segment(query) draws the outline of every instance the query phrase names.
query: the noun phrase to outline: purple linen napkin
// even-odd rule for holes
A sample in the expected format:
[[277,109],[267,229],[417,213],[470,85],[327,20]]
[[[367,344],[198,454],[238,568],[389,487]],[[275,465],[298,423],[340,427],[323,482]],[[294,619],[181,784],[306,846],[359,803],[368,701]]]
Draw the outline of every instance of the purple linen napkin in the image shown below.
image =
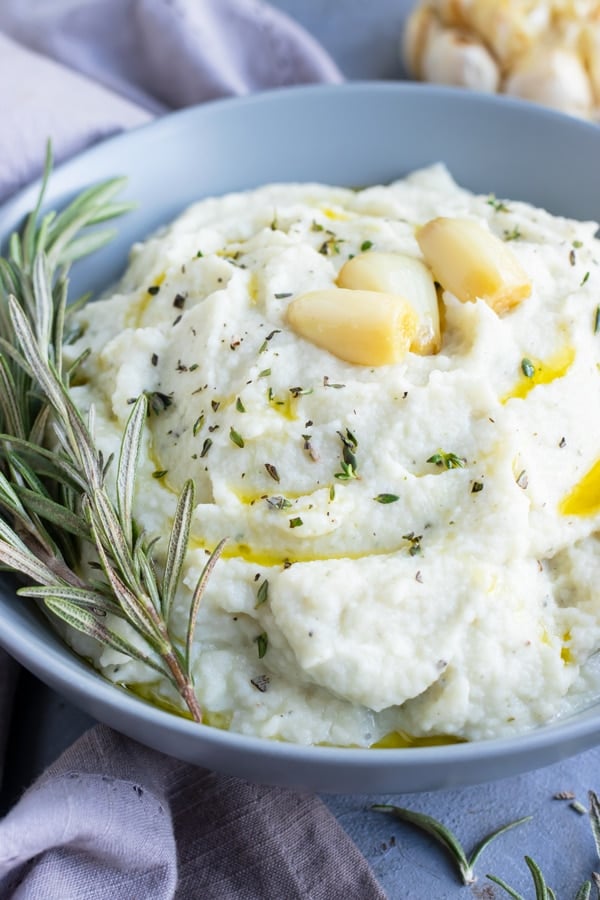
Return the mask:
[[283,13],[258,0],[2,0],[0,7],[0,28],[28,47],[67,65],[153,112],[158,112],[232,94],[244,94],[262,89],[307,82],[342,80],[338,68],[312,37]]
[[0,201],[42,171],[46,137],[51,137],[59,160],[108,135],[149,120],[153,115],[212,99],[299,83],[342,81],[339,70],[314,39],[282,13],[256,0],[1,0],[0,11],[0,59],[0,83],[11,88],[0,93],[0,110],[3,126],[0,132]]
[[[385,900],[365,860],[320,800],[311,795],[255,785],[185,764],[143,747],[99,725],[82,737],[32,786],[0,824],[0,898],[159,900],[173,897],[224,900],[354,900]],[[11,88],[0,95],[0,201],[41,171],[46,139],[50,136],[59,160],[117,131],[143,123],[164,110],[215,97],[299,82],[340,80],[339,72],[319,46],[289,18],[254,0],[2,0],[0,14],[0,79]],[[0,779],[17,665],[0,650]]]
[[320,800],[311,795],[252,784],[180,762],[146,748],[100,725],[85,734],[51,766],[0,824],[0,898],[52,900],[88,900],[194,898],[234,900],[386,900],[363,857]]

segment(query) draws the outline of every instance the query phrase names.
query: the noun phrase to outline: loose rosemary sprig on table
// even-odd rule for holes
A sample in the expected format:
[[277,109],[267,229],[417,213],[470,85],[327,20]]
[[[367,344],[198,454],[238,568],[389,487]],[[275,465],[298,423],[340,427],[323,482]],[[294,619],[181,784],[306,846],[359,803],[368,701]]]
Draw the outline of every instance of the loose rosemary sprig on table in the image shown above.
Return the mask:
[[373,810],[390,814],[419,828],[429,834],[446,849],[456,864],[463,885],[469,885],[475,883],[474,867],[481,854],[492,841],[513,828],[529,822],[532,817],[527,816],[506,824],[485,837],[468,857],[461,843],[451,830],[438,820],[428,815],[405,808],[387,804],[376,804],[371,807]]
[[[499,828],[481,840],[469,857],[455,834],[442,822],[428,815],[414,810],[387,804],[376,804],[371,807],[372,810],[389,814],[416,827],[430,835],[444,847],[454,862],[463,886],[473,884],[477,879],[474,872],[474,867],[481,854],[491,842],[511,829],[531,821],[532,816],[524,817]],[[539,866],[530,856],[524,856],[525,861],[533,880],[535,892],[535,900],[558,900],[555,893],[548,884]],[[597,794],[591,789],[588,793],[589,803],[589,822],[597,854],[600,860],[600,800]],[[595,900],[600,900],[600,874],[592,871],[591,879],[582,882],[573,900],[591,900],[592,887],[596,887]],[[487,879],[500,887],[514,900],[526,900],[523,896],[500,877],[488,873]],[[563,799],[562,795],[555,795],[556,799]]]
[[[194,505],[194,482],[187,481],[179,497],[162,573],[157,570],[152,553],[156,541],[139,532],[133,514],[136,472],[148,410],[148,399],[143,393],[133,406],[121,443],[114,493],[107,488],[107,474],[114,460],[105,460],[95,443],[93,408],[85,421],[69,394],[69,386],[81,359],[67,369],[63,359],[63,345],[73,310],[82,307],[87,296],[67,307],[68,271],[71,262],[98,249],[114,236],[107,229],[88,231],[88,227],[121,215],[131,207],[113,201],[125,180],[112,179],[82,192],[63,212],[40,214],[52,163],[49,147],[42,185],[35,209],[29,214],[21,234],[12,234],[7,258],[0,258],[0,564],[27,581],[17,594],[39,600],[43,608],[77,630],[157,671],[174,685],[194,720],[200,722],[203,716],[192,685],[191,656],[196,618],[205,585],[222,549],[223,541],[209,557],[193,594],[184,646],[180,646],[170,630],[169,614],[181,577]],[[87,577],[80,562],[83,554],[90,559],[99,577]]]

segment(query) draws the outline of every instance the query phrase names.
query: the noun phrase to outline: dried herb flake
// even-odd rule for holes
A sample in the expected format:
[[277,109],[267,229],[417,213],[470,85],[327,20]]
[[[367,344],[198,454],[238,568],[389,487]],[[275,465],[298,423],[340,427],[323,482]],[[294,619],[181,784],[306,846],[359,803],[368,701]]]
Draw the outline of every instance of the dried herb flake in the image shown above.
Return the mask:
[[257,644],[258,654],[259,659],[262,659],[266,654],[268,647],[268,634],[265,632],[263,632],[255,638],[255,643]]
[[242,436],[231,426],[229,436],[230,440],[239,448],[244,448],[245,442]]

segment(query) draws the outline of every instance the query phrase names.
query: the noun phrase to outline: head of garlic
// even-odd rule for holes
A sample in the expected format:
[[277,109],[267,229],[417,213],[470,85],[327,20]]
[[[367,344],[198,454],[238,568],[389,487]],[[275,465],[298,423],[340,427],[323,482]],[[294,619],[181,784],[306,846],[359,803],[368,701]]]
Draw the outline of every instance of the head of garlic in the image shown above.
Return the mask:
[[420,0],[408,18],[402,40],[402,58],[410,74],[421,80],[458,86],[486,92],[502,92],[590,119],[600,119],[600,0],[465,0]]

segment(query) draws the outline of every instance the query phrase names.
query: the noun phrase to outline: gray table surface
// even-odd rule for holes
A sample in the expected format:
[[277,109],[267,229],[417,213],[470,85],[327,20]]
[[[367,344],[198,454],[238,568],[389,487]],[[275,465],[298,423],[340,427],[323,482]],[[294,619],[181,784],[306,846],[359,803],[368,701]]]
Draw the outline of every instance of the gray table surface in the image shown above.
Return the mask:
[[[484,877],[489,872],[501,877],[528,899],[536,895],[524,859],[525,853],[536,859],[559,900],[573,899],[581,882],[600,866],[587,816],[578,814],[567,801],[553,799],[557,791],[572,791],[585,804],[589,788],[600,792],[600,748],[553,766],[529,774],[476,787],[417,795],[385,796],[359,795],[322,797],[367,858],[391,900],[458,900],[467,896],[488,900],[509,896]],[[404,77],[398,54],[398,41],[404,19],[412,3],[399,0],[276,0],[272,4],[294,17],[321,41],[349,79],[391,79]],[[6,774],[0,798],[0,813],[5,812],[37,774],[94,721],[24,671],[20,679],[8,750]],[[476,868],[479,880],[470,887],[462,886],[448,856],[434,841],[406,825],[369,809],[373,803],[391,802],[433,815],[452,828],[469,852],[487,833],[521,816],[532,815],[532,822],[502,836],[484,852]]]

